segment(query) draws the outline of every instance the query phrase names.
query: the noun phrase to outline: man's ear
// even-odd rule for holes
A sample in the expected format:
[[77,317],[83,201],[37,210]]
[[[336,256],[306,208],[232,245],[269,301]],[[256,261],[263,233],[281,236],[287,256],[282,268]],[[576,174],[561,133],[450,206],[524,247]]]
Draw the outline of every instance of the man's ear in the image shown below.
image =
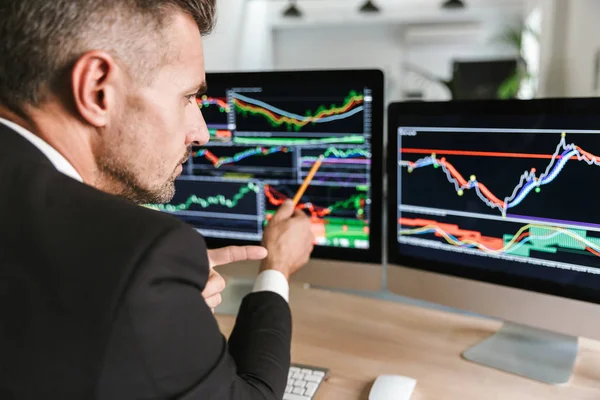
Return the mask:
[[78,59],[71,73],[71,79],[72,93],[75,106],[80,115],[80,117],[90,124],[96,127],[103,127],[108,124],[109,109],[115,106],[115,90],[119,74],[119,69],[113,57],[105,51],[92,51],[85,54]]

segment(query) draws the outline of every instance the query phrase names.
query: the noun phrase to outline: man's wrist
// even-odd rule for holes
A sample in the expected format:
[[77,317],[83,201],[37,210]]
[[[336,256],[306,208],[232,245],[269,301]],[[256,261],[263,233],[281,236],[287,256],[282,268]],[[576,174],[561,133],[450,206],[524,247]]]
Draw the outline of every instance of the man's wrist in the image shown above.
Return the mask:
[[282,267],[285,264],[282,262],[278,262],[263,260],[260,265],[260,269],[259,272],[261,272],[269,270],[274,270],[279,272],[283,274],[285,278],[289,281],[290,277],[288,268]]

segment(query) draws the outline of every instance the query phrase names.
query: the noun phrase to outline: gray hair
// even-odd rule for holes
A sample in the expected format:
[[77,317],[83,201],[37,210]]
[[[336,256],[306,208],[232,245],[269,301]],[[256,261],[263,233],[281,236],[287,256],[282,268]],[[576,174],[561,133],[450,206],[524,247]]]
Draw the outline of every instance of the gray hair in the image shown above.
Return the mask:
[[[122,61],[138,76],[144,76],[161,63],[167,46],[159,40],[161,31],[175,11],[185,12],[194,18],[202,35],[210,33],[215,23],[216,0],[0,0],[0,104],[20,114],[26,105],[36,106],[43,103],[48,94],[64,85],[65,80],[75,63],[85,52],[96,49],[109,51],[118,60]],[[148,58],[150,51],[154,55]]]

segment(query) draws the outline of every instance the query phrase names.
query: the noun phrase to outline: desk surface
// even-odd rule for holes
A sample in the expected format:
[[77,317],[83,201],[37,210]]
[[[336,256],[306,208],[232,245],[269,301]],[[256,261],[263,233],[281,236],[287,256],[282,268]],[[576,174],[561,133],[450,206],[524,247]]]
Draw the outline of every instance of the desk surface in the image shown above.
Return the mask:
[[[448,399],[472,400],[499,399],[559,399],[600,400],[600,342],[584,339],[580,339],[580,351],[574,374],[569,384],[559,387],[544,384],[466,361],[460,357],[463,351],[494,333],[502,325],[495,321],[454,314],[391,302],[291,285],[290,301],[293,317],[292,362],[326,367],[331,370],[331,376],[318,391],[317,399],[367,400],[372,381],[380,374],[400,374],[417,379],[417,386],[411,400]],[[223,333],[229,335],[235,321],[231,315],[216,315]]]

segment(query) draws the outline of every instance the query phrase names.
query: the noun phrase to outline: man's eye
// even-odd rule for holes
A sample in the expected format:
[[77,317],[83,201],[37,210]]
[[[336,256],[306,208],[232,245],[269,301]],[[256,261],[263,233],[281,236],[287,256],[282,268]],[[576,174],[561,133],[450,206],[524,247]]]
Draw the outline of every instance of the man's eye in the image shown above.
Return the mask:
[[196,99],[199,95],[198,93],[196,93],[189,95],[185,96],[188,101],[191,102]]

